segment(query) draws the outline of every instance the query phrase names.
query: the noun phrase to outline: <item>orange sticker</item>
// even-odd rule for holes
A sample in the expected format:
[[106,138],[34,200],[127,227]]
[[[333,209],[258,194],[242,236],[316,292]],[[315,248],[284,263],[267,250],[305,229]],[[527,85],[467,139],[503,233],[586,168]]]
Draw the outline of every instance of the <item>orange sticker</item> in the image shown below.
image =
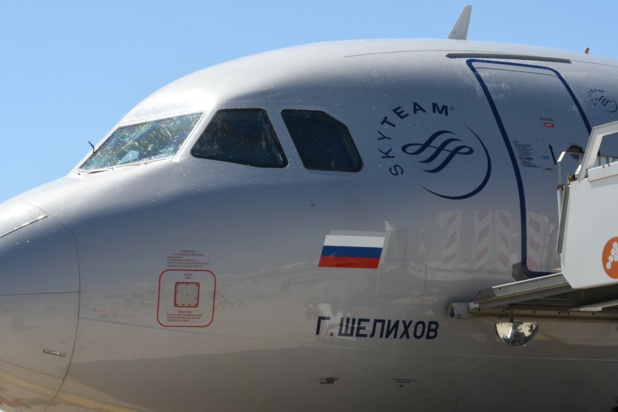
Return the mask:
[[607,275],[612,278],[618,279],[618,237],[612,237],[606,244],[603,250],[602,257],[602,261],[603,267]]

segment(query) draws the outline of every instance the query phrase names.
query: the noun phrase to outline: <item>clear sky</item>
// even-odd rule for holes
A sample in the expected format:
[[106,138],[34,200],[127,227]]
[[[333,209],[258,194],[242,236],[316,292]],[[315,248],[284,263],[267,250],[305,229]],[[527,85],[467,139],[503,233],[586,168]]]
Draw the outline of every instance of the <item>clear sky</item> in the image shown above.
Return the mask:
[[144,0],[66,1],[0,0],[0,201],[66,174],[90,149],[88,141],[97,142],[139,101],[166,84],[188,73],[231,59],[263,51],[300,44],[336,40],[380,38],[446,38],[464,5],[473,4],[472,18],[468,38],[472,40],[526,44],[583,52],[589,46],[592,54],[618,59],[615,32],[618,0],[530,0],[505,1],[495,0],[385,0],[364,2],[357,0],[317,0],[300,2],[275,0],[248,1]]

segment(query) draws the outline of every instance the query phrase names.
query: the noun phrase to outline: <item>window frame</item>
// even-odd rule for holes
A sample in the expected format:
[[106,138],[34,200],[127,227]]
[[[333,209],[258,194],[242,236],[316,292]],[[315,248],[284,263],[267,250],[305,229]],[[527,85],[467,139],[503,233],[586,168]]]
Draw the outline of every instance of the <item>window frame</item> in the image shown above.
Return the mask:
[[[263,107],[221,107],[216,109],[203,128],[199,133],[196,139],[192,145],[189,151],[190,156],[196,159],[207,160],[212,160],[225,163],[235,164],[263,169],[283,169],[289,167],[289,159],[283,147],[275,126],[268,113],[269,111]],[[267,166],[255,164],[249,164],[246,162],[214,157],[198,156],[194,151],[203,137],[221,112],[239,112],[241,111],[257,111],[262,113],[266,122],[269,126],[271,138],[274,138],[275,148],[281,156],[282,162],[280,165],[275,165]]]
[[[170,115],[124,124],[117,124],[101,141],[92,152],[85,156],[75,168],[79,173],[93,173],[145,164],[173,159],[180,156],[188,142],[192,140],[192,137],[196,131],[201,129],[201,124],[206,116],[205,110],[174,115]],[[83,168],[95,156],[99,156],[102,150],[107,150],[107,146],[111,144],[111,140],[114,135],[122,129],[126,129],[138,126],[175,119],[189,116],[197,116],[188,132],[181,142],[176,148],[173,154],[159,157],[151,157],[109,165],[95,168]],[[131,143],[137,143],[137,140]],[[131,151],[127,151],[125,155]]]
[[[281,106],[279,110],[281,123],[282,127],[284,127],[291,141],[291,145],[295,150],[296,154],[301,162],[303,168],[308,171],[326,173],[358,173],[363,171],[365,166],[363,158],[348,125],[337,117],[333,115],[322,107],[310,106],[299,107],[297,106]],[[357,167],[352,169],[318,168],[307,166],[305,159],[285,119],[284,114],[285,111],[306,112],[317,112],[327,116],[335,122],[345,131],[347,141],[342,141],[348,148],[353,150],[359,163]],[[351,156],[349,160],[354,160]]]

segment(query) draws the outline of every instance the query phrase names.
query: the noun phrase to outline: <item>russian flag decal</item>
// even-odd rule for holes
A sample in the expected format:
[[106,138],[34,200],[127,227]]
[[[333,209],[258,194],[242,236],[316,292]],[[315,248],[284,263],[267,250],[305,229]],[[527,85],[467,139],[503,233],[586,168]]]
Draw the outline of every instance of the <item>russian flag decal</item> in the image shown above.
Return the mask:
[[374,269],[378,268],[385,244],[386,234],[382,233],[370,234],[359,233],[355,234],[348,232],[341,234],[333,232],[325,237],[320,260],[319,267],[354,268],[361,268]]

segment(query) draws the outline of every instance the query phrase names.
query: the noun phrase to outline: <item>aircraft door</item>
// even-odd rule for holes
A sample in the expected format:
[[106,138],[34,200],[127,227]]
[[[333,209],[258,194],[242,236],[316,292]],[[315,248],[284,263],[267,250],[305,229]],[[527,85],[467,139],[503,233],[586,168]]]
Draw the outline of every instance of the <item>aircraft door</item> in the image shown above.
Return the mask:
[[468,65],[477,78],[490,105],[510,157],[517,182],[521,220],[521,242],[522,268],[525,274],[531,277],[544,275],[555,271],[559,266],[559,259],[556,248],[558,221],[556,187],[558,180],[557,158],[571,143],[584,147],[590,132],[590,126],[580,105],[566,81],[556,70],[538,65],[482,60],[469,60]]

